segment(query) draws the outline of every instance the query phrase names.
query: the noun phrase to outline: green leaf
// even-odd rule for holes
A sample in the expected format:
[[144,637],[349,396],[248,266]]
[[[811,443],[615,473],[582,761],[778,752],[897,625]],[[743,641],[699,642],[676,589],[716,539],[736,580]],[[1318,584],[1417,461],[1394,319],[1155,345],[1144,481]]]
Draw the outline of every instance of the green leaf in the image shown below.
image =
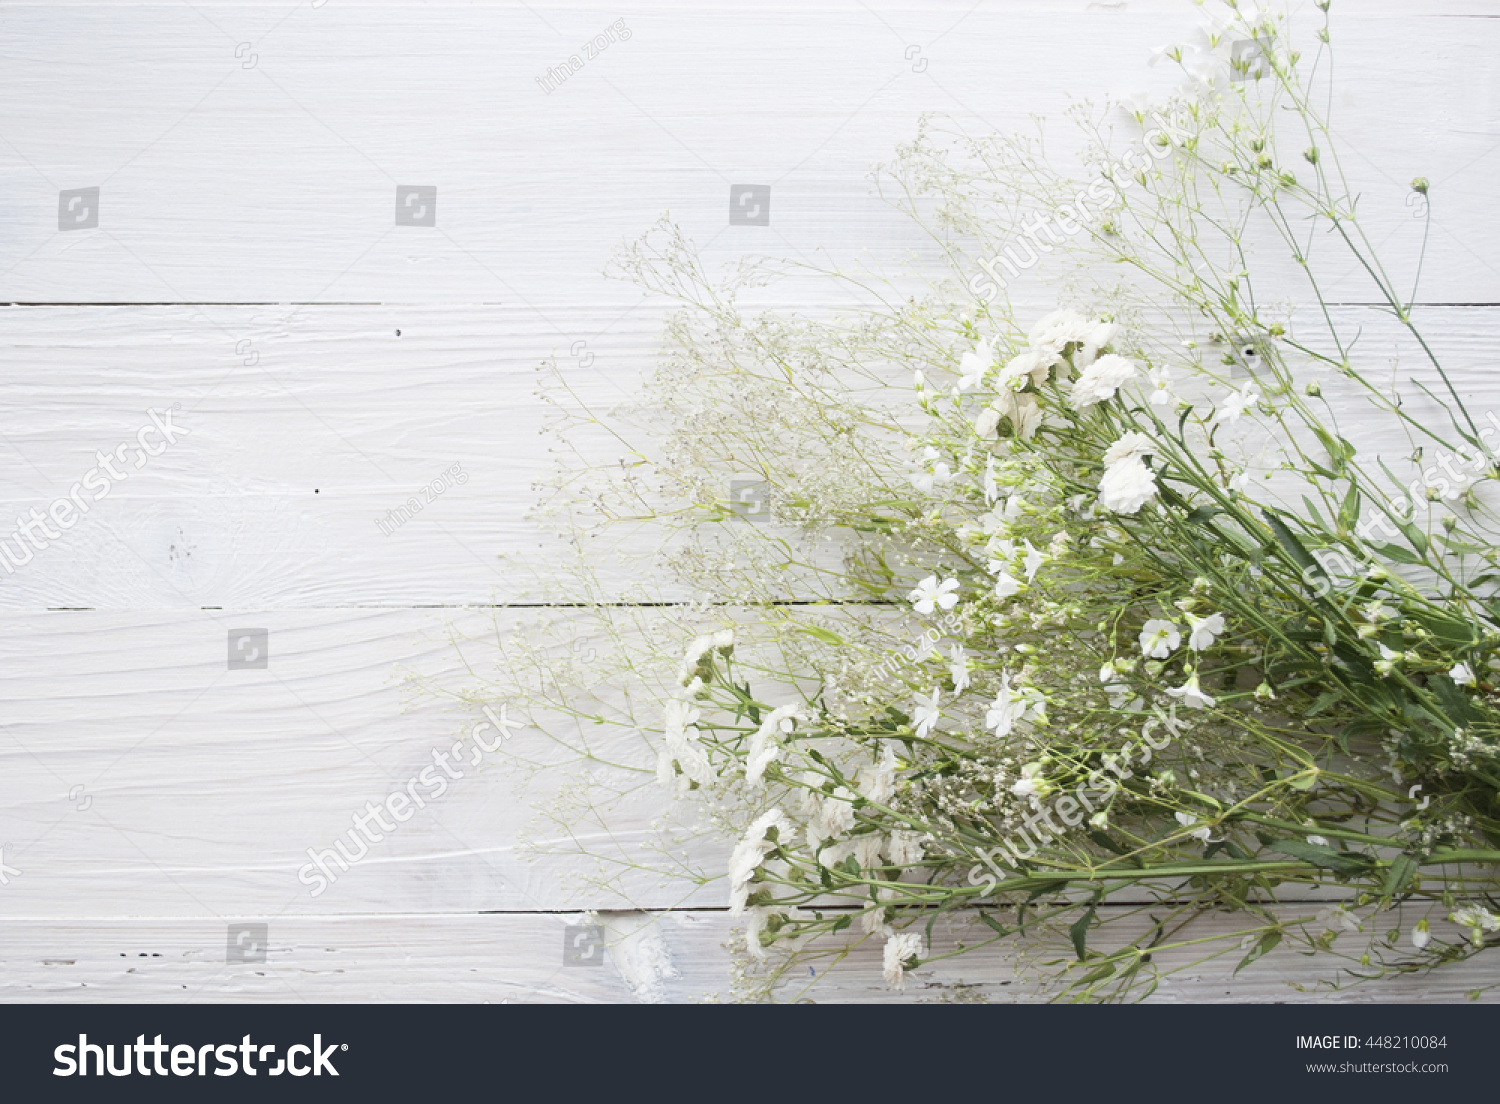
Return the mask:
[[1275,535],[1278,541],[1297,565],[1305,570],[1313,568],[1320,576],[1323,571],[1298,538],[1284,522],[1272,511],[1263,509],[1261,513]]
[[1071,939],[1079,961],[1084,961],[1087,955],[1086,944],[1087,932],[1095,917],[1097,911],[1092,904],[1079,919],[1070,926],[1069,933]]
[[1314,716],[1326,709],[1341,697],[1340,692],[1333,690],[1328,690],[1320,694],[1306,711],[1304,715],[1309,717]]
[[1010,930],[1006,928],[993,918],[989,913],[981,911],[978,915],[980,920],[999,934],[1003,936],[1011,934]]
[[1100,846],[1118,855],[1127,854],[1127,849],[1114,840],[1101,830],[1090,828],[1087,833],[1090,839]]
[[1405,564],[1417,564],[1421,562],[1421,558],[1404,548],[1395,544],[1388,543],[1374,546],[1374,550],[1379,554],[1393,561]]
[[1368,870],[1373,861],[1367,856],[1341,851],[1297,840],[1284,839],[1273,842],[1273,849],[1291,857],[1343,875],[1352,875]]
[[1340,508],[1338,522],[1340,530],[1351,531],[1359,518],[1360,494],[1357,484],[1351,482],[1349,489]]
[[1282,932],[1278,929],[1264,933],[1255,945],[1236,967],[1233,973],[1236,974],[1242,969],[1275,948],[1282,940]]
[[798,630],[819,640],[832,645],[840,646],[845,643],[843,638],[829,630],[816,626],[798,626]]
[[1403,853],[1392,860],[1382,887],[1382,896],[1387,899],[1391,898],[1407,884],[1419,869],[1419,862],[1411,855]]

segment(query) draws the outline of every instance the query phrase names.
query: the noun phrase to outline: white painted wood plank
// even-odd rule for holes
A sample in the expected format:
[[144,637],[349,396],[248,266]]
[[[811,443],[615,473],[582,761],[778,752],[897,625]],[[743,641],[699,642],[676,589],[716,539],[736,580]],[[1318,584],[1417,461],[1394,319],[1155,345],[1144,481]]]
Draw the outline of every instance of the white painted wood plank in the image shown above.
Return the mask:
[[[602,960],[597,966],[567,966],[563,958],[568,926],[584,919],[577,915],[427,915],[272,917],[267,924],[264,962],[228,962],[229,923],[157,917],[100,919],[66,917],[8,920],[0,930],[0,1002],[159,1002],[214,1003],[389,1002],[515,1003],[688,1002],[731,999],[734,993],[726,944],[732,924],[723,912],[686,912],[664,914],[604,913],[597,917],[606,934]],[[1488,956],[1426,974],[1401,976],[1334,992],[1316,987],[1319,979],[1335,977],[1330,963],[1278,949],[1235,977],[1231,975],[1238,953],[1163,980],[1152,1003],[1462,1002],[1477,988],[1482,1002],[1493,1002],[1500,975]],[[987,946],[912,972],[905,992],[891,991],[882,980],[879,947],[871,942],[832,967],[803,992],[788,986],[783,997],[833,1003],[954,1002],[1017,1003],[1042,999],[1034,970],[1017,967],[1011,954]],[[943,922],[935,926],[933,949],[940,953],[977,934],[969,924]],[[1223,917],[1204,917],[1199,934],[1237,930]],[[260,923],[266,917],[233,917],[231,923]]]
[[[720,257],[752,252],[847,259],[866,250],[890,256],[920,240],[870,197],[865,172],[913,134],[920,113],[941,110],[980,130],[1025,130],[1033,113],[1054,119],[1058,149],[1069,146],[1061,113],[1070,98],[1166,87],[1172,75],[1144,66],[1151,47],[1185,37],[1196,17],[1190,6],[1040,5],[987,5],[764,7],[631,6],[625,9],[329,5],[320,7],[6,5],[0,22],[7,53],[0,83],[0,192],[11,215],[0,249],[0,297],[26,302],[501,301],[553,320],[568,305],[617,310],[634,302],[631,291],[598,275],[612,247],[668,210]],[[1414,175],[1433,180],[1434,222],[1424,297],[1434,302],[1500,302],[1487,160],[1500,140],[1500,26],[1478,5],[1340,7],[1337,109],[1352,183],[1396,270],[1409,269],[1421,236],[1406,199]],[[621,17],[630,31],[549,94],[536,81]],[[747,182],[773,186],[770,226],[728,226],[729,186]],[[396,187],[417,184],[438,188],[437,226],[395,226]],[[58,231],[60,191],[101,187],[98,228]],[[1369,298],[1352,270],[1332,297]]]
[[[0,886],[0,913],[8,917],[168,915],[206,917],[245,912],[293,914],[565,908],[577,904],[577,880],[593,869],[593,860],[556,858],[538,864],[519,842],[538,802],[589,765],[566,762],[534,781],[517,772],[516,760],[555,760],[552,743],[534,730],[519,731],[493,755],[478,755],[469,743],[446,790],[433,753],[447,753],[482,717],[472,709],[449,712],[434,698],[410,700],[404,674],[422,671],[450,687],[459,682],[458,653],[446,642],[449,625],[477,635],[498,622],[484,611],[323,611],[238,610],[149,613],[62,612],[7,616],[0,663],[0,841],[8,867],[22,871]],[[353,818],[397,789],[411,793],[411,779],[430,800],[389,833],[369,827],[381,840],[346,874],[330,859],[334,884],[322,888],[302,868],[352,828]],[[665,802],[653,782],[637,807],[627,802],[611,825],[615,845],[640,835]],[[267,629],[267,668],[228,670],[230,629]],[[591,894],[589,904],[673,905],[685,902],[682,886],[617,900]],[[474,647],[468,657],[481,670],[498,658]],[[518,618],[502,614],[500,632]]]
[[[96,466],[96,454],[126,444],[124,479],[70,529],[10,575],[0,575],[0,609],[103,608],[130,609],[452,605],[560,599],[544,575],[566,549],[525,515],[540,499],[532,484],[554,472],[554,440],[542,432],[553,412],[536,394],[538,362],[557,354],[570,387],[597,411],[632,400],[660,345],[661,310],[653,305],[604,325],[586,311],[569,311],[569,338],[520,309],[427,305],[392,307],[31,307],[0,311],[0,538],[16,557],[15,521],[34,508],[43,514]],[[1426,307],[1416,315],[1476,416],[1500,409],[1500,377],[1493,372],[1493,349],[1500,345],[1500,309]],[[1430,379],[1409,340],[1375,311],[1344,307],[1334,313],[1350,332],[1363,328],[1354,356],[1360,369],[1378,380]],[[623,527],[588,554],[608,599],[652,578],[648,557],[662,536]],[[148,410],[179,404],[172,420],[189,434],[136,470],[134,441]],[[1361,444],[1396,450],[1382,423],[1352,407],[1338,411],[1348,434]],[[584,459],[610,464],[627,450],[605,432],[588,428],[569,437]],[[377,524],[413,497],[421,511],[388,534]],[[1403,382],[1410,410],[1436,409]],[[446,483],[455,464],[468,481]]]

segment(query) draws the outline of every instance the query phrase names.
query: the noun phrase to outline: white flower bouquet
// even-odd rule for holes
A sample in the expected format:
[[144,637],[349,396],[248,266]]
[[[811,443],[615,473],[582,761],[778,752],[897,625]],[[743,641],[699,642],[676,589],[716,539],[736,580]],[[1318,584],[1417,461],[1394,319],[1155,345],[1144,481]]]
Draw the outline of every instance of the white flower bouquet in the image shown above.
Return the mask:
[[[659,561],[694,602],[671,610],[593,606],[620,647],[609,708],[586,702],[546,661],[509,656],[506,701],[644,733],[645,755],[612,757],[614,794],[648,771],[735,840],[726,875],[757,993],[776,995],[796,964],[878,939],[892,987],[927,959],[933,918],[962,912],[986,933],[966,946],[1060,939],[1055,992],[1070,999],[1139,999],[1155,989],[1169,948],[1236,957],[1242,969],[1284,942],[1338,958],[1349,981],[1433,967],[1478,953],[1500,926],[1490,909],[1500,855],[1500,702],[1493,676],[1500,639],[1500,559],[1493,545],[1496,456],[1416,322],[1416,312],[1371,250],[1317,102],[1317,69],[1332,36],[1325,20],[1305,58],[1286,20],[1237,7],[1190,45],[1163,49],[1190,79],[1168,102],[1079,116],[1089,138],[1083,180],[1068,179],[1017,138],[966,135],[933,120],[875,176],[882,191],[932,233],[946,268],[914,293],[858,275],[762,265],[717,282],[670,223],[622,253],[621,273],[680,302],[665,358],[640,406],[611,424],[648,435],[630,464],[567,475],[566,529],[581,542],[620,524],[667,523],[673,536]],[[1326,300],[1322,272],[1352,259],[1420,362],[1395,392],[1363,368],[1350,321]],[[1042,227],[1058,245],[1066,307],[1027,317],[1002,292],[1028,268],[1013,246]],[[755,289],[789,273],[852,286],[862,306],[834,317],[743,307]],[[766,516],[748,519],[724,488],[749,472]],[[1204,940],[1193,927],[1209,911],[1243,917],[1231,936]],[[1338,902],[1313,914],[1277,906],[1314,888]],[[656,675],[646,656],[692,631],[692,643]],[[1243,41],[1255,42],[1258,80],[1235,79]],[[674,862],[657,867],[695,886],[711,876]],[[1129,155],[1100,119],[1129,117]]]

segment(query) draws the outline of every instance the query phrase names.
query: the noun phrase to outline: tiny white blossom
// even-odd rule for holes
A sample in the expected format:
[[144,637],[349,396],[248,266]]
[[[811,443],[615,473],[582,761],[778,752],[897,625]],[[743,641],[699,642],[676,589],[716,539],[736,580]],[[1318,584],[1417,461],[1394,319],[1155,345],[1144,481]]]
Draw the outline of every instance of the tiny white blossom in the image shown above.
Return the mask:
[[1420,951],[1425,949],[1431,941],[1429,921],[1424,917],[1415,925],[1410,937],[1414,948]]
[[1166,693],[1183,701],[1184,705],[1194,709],[1210,707],[1215,704],[1215,699],[1200,689],[1198,677],[1195,671],[1183,686],[1178,688],[1168,688]]
[[997,578],[994,591],[997,598],[1004,599],[1012,596],[1022,590],[1023,584],[1006,571],[1002,571]]
[[1374,663],[1374,667],[1378,675],[1383,678],[1389,676],[1400,662],[1406,658],[1404,652],[1392,650],[1383,643],[1378,643],[1381,658]]
[[[1221,842],[1211,836],[1211,830],[1207,825],[1203,825],[1190,832],[1190,836],[1197,839],[1206,844],[1212,842]],[[1174,813],[1174,817],[1180,825],[1187,827],[1198,822],[1195,818],[1184,812],[1179,811]]]
[[1475,904],[1468,904],[1457,909],[1447,918],[1454,924],[1469,929],[1471,942],[1476,946],[1484,945],[1484,934],[1500,930],[1500,919],[1483,907]]
[[1220,406],[1214,420],[1221,423],[1236,423],[1247,410],[1258,402],[1260,397],[1253,383],[1246,383],[1240,391],[1230,393]]
[[960,599],[956,593],[959,586],[957,579],[950,578],[939,583],[935,574],[922,579],[908,597],[913,602],[915,611],[922,614],[932,614],[936,606],[950,611]]
[[1357,918],[1347,912],[1343,906],[1333,905],[1320,910],[1314,917],[1317,922],[1324,925],[1326,930],[1335,931],[1340,929],[1350,932],[1357,932],[1361,930],[1361,926]]
[[1139,635],[1139,643],[1143,653],[1149,658],[1166,659],[1179,646],[1181,639],[1180,631],[1172,621],[1160,619],[1151,619],[1146,622]]
[[960,362],[960,377],[956,386],[957,392],[963,392],[979,385],[987,372],[994,362],[994,353],[989,342],[979,341],[973,350],[964,353]]
[[1028,583],[1033,581],[1037,572],[1045,562],[1047,557],[1032,546],[1029,540],[1024,541],[1027,553],[1023,560],[1023,565]]
[[1186,615],[1191,627],[1189,642],[1190,649],[1201,652],[1212,646],[1217,638],[1225,629],[1225,619],[1221,613],[1215,613],[1206,617],[1197,618],[1190,614]]
[[1461,662],[1454,665],[1448,673],[1450,678],[1457,684],[1461,686],[1475,685],[1476,679],[1473,669],[1469,664]]
[[1152,370],[1148,377],[1153,389],[1149,397],[1149,402],[1154,406],[1162,406],[1171,405],[1176,402],[1176,396],[1170,391],[1171,373],[1166,367],[1157,367]]
[[953,689],[954,694],[961,693],[968,688],[970,684],[969,665],[966,657],[965,650],[961,644],[954,644],[950,651],[950,663],[949,670],[954,684]]
[[940,688],[935,687],[930,696],[915,695],[916,705],[913,720],[916,735],[920,738],[925,738],[932,729],[941,715],[940,704]]
[[1023,766],[1019,779],[1009,788],[1012,794],[1021,797],[1033,797],[1042,792],[1042,781],[1040,777],[1042,770],[1042,763],[1031,763]]

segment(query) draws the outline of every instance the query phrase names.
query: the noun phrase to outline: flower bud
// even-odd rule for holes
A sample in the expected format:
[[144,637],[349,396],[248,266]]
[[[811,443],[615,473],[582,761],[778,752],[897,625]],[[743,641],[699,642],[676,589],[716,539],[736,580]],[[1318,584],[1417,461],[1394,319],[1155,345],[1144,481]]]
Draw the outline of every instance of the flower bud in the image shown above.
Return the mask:
[[1303,153],[1303,158],[1312,164],[1316,164],[1319,159],[1319,152],[1316,146],[1307,148]]
[[1429,188],[1429,181],[1424,177],[1415,177],[1411,183],[1411,188],[1416,192],[1420,194],[1427,195]]
[[1319,397],[1321,394],[1321,387],[1315,380],[1307,384],[1304,390],[1307,395],[1313,397]]

